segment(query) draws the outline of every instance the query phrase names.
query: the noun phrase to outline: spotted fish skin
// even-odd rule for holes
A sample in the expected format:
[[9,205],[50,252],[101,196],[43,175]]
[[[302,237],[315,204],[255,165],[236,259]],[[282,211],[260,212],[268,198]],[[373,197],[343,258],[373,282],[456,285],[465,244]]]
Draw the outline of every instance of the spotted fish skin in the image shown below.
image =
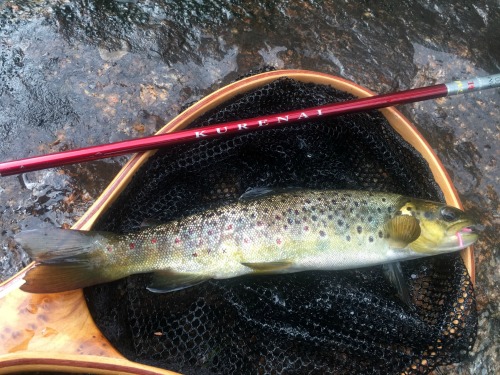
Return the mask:
[[[154,272],[157,278],[151,289],[155,291],[168,291],[182,288],[210,278],[221,279],[234,277],[250,273],[284,273],[308,270],[337,270],[362,267],[425,256],[441,252],[442,243],[448,241],[451,245],[444,251],[455,251],[467,246],[477,238],[467,228],[473,223],[462,211],[445,205],[401,196],[396,194],[354,191],[316,190],[298,190],[279,194],[273,193],[252,199],[242,199],[234,203],[152,227],[146,228],[139,232],[122,235],[99,232],[85,233],[85,249],[70,256],[87,265],[87,279],[78,283],[89,284],[117,279],[133,274]],[[24,290],[39,292],[37,285],[46,284],[47,274],[40,269],[65,263],[64,249],[52,250],[39,250],[36,245],[21,234],[17,240],[39,263],[31,276],[27,274]],[[65,242],[77,248],[81,240],[68,238]],[[444,208],[453,213],[444,220],[440,212]],[[74,287],[88,286],[71,283],[65,280],[65,284]],[[453,237],[466,227],[459,240]],[[51,233],[49,237],[60,237]],[[47,247],[54,244],[45,242]]]

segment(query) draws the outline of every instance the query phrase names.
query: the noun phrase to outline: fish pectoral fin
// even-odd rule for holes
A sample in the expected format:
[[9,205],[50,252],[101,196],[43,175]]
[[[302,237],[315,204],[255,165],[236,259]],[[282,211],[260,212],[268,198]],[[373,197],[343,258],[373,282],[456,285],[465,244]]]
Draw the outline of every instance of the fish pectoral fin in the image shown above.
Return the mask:
[[398,215],[388,221],[385,225],[385,229],[388,234],[388,240],[391,247],[396,248],[404,248],[410,243],[416,240],[420,236],[421,232],[420,224],[418,220],[412,216],[406,215]]
[[293,261],[283,260],[284,261],[266,262],[242,262],[241,264],[252,269],[257,272],[267,272],[271,273],[285,270],[289,268],[293,265]]
[[399,297],[409,308],[413,310],[415,308],[412,302],[410,294],[408,282],[403,273],[400,262],[394,262],[394,263],[383,264],[383,271],[385,276],[389,281],[395,288]]
[[171,292],[188,288],[206,281],[211,278],[207,276],[194,273],[182,273],[171,271],[155,271],[152,276],[152,280],[151,284],[147,288],[148,290],[155,293],[164,293]]

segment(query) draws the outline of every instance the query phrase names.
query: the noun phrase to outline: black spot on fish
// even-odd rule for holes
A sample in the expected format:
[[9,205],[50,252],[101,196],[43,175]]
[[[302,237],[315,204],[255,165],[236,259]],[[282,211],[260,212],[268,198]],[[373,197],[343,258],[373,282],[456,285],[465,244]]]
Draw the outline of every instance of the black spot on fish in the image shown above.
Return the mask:
[[330,214],[327,216],[328,220],[333,220],[333,216],[334,215]]
[[384,232],[380,231],[378,233],[379,238],[383,238],[383,233]]
[[359,207],[359,202],[357,201],[355,201],[354,204],[356,207]]
[[317,221],[318,217],[315,215],[314,215],[310,218],[314,221]]
[[372,216],[368,216],[367,220],[369,220],[367,221],[371,223],[373,221],[373,217]]
[[337,200],[336,199],[332,199],[331,202],[332,204],[336,205],[337,204]]
[[324,231],[320,231],[319,233],[321,237],[325,237],[326,235],[326,233]]
[[287,222],[289,223],[287,224],[293,224],[293,219],[289,218],[288,218]]
[[361,226],[357,226],[357,231],[360,235],[362,232],[362,227]]
[[337,223],[340,227],[341,226],[343,225],[343,221],[342,220],[338,220]]
[[386,198],[384,198],[386,197],[382,198],[382,202],[386,202]]
[[379,207],[377,207],[377,212],[381,213],[382,211],[383,210]]
[[347,235],[346,238],[347,241],[351,241],[351,239],[350,235]]

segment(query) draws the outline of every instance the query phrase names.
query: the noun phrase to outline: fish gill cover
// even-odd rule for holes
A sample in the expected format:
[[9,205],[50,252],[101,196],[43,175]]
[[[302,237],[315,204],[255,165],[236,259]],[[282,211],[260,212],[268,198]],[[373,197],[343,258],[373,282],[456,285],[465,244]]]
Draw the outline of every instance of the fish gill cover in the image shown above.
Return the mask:
[[[427,373],[436,367],[465,359],[474,342],[478,325],[472,283],[458,253],[402,263],[402,269],[409,286],[413,308],[401,301],[379,267],[337,272],[304,272],[295,274],[237,278],[208,282],[180,291],[160,295],[147,292],[148,275],[140,275],[84,290],[90,310],[99,328],[123,355],[132,360],[188,374],[354,374],[374,374]],[[140,170],[120,197],[97,223],[93,229],[126,232],[137,230],[144,220],[166,221],[236,200],[249,188],[325,188],[387,191],[432,200],[444,200],[424,159],[402,139],[377,111],[333,119],[317,120],[280,128],[177,146],[156,153]],[[346,100],[351,96],[326,86],[302,83],[284,78],[225,103],[196,120],[190,127],[195,127]]]

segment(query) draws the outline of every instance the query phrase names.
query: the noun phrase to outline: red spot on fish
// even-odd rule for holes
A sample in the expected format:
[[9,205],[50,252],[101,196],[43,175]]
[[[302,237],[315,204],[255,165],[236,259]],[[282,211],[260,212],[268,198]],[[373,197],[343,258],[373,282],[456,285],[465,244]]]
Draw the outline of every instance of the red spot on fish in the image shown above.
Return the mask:
[[282,241],[279,237],[276,241],[277,244],[280,245],[282,244]]
[[276,220],[281,220],[281,216],[277,215],[275,217]]
[[244,243],[249,243],[250,242],[248,238],[244,238]]
[[308,226],[304,226],[303,228],[306,232],[307,230],[308,232],[309,228]]
[[263,222],[261,221],[257,221],[257,226],[262,226],[263,224]]
[[135,249],[135,243],[130,243],[129,246],[130,249]]
[[158,243],[157,242],[157,240],[158,239],[155,238],[151,239],[151,243],[154,244]]
[[211,230],[209,230],[208,233],[208,235],[213,235],[213,231]]
[[201,246],[203,243],[204,242],[200,239],[198,242],[198,246]]
[[232,224],[228,224],[230,225],[227,225],[226,230],[232,230],[233,229],[233,225]]
[[193,257],[197,257],[199,255],[197,253],[193,253],[192,255]]
[[106,248],[108,252],[112,252],[112,247],[111,246],[107,246],[107,248]]
[[178,244],[182,241],[178,238],[177,239],[176,237],[174,242],[177,244]]

